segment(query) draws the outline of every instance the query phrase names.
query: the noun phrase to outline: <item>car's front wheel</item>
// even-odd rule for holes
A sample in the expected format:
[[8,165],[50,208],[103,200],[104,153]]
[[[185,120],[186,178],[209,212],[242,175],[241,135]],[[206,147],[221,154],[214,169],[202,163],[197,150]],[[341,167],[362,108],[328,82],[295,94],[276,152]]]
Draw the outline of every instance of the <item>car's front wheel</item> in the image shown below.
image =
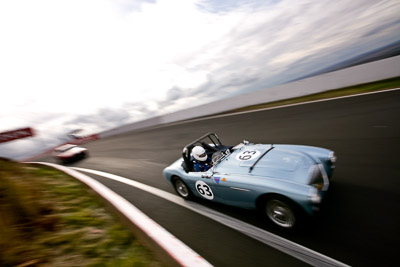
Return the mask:
[[174,187],[179,196],[185,199],[190,199],[192,195],[192,194],[189,188],[181,178],[176,177],[173,181]]
[[285,199],[277,196],[270,198],[265,201],[264,210],[266,217],[273,223],[281,228],[289,230],[295,228],[298,224],[299,219],[297,209],[296,211],[295,206]]

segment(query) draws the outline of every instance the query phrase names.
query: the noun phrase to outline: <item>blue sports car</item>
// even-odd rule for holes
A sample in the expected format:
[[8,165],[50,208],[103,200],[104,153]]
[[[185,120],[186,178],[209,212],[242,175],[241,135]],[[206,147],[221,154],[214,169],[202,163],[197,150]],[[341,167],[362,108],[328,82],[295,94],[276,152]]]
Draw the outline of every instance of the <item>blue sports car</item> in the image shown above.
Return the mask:
[[[299,222],[302,214],[312,214],[319,210],[322,201],[329,187],[330,178],[335,167],[336,157],[333,151],[317,147],[293,145],[255,144],[245,141],[235,146],[229,146],[223,145],[215,133],[208,133],[184,147],[182,157],[163,170],[163,175],[174,187],[179,196],[187,200],[194,196],[221,203],[248,209],[259,209],[274,225],[287,229],[293,229]],[[212,159],[211,168],[203,172],[194,172],[195,161],[192,154],[192,149],[197,146],[203,147],[208,157]]]

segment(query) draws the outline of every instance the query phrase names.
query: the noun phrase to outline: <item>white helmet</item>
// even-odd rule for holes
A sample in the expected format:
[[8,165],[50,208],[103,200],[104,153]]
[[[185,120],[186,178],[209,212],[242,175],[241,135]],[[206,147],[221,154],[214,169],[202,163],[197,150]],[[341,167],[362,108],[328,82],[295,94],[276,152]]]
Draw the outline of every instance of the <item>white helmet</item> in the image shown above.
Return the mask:
[[200,146],[195,146],[192,150],[192,154],[195,159],[201,161],[206,161],[207,157],[207,156],[206,152],[204,148]]

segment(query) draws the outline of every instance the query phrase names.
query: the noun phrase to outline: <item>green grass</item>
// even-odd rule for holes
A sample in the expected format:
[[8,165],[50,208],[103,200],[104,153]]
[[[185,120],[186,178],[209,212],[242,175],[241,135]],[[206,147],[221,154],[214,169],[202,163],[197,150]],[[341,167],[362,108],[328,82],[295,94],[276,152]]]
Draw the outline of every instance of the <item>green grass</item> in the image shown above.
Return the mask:
[[395,78],[389,79],[370,83],[362,84],[354,86],[337,89],[328,91],[321,93],[313,94],[300,97],[294,98],[262,104],[254,105],[242,108],[236,109],[221,113],[222,114],[226,114],[240,112],[269,108],[282,106],[306,102],[319,100],[352,95],[363,93],[378,91],[400,87],[400,76]]
[[138,241],[132,233],[118,221],[117,217],[108,212],[103,203],[94,192],[73,178],[57,170],[47,167],[18,163],[6,160],[0,158],[0,266],[161,266],[152,253]]

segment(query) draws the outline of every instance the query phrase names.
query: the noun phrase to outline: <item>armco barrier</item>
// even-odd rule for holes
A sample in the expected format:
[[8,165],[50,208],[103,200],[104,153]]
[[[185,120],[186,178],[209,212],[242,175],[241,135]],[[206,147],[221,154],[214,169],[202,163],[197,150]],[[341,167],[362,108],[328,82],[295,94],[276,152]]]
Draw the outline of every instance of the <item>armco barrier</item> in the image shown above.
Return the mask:
[[332,72],[277,86],[225,99],[195,107],[137,122],[103,132],[99,134],[101,138],[163,124],[210,115],[238,108],[281,100],[318,93],[339,88],[382,80],[400,76],[400,56],[389,58],[369,63],[348,68]]

